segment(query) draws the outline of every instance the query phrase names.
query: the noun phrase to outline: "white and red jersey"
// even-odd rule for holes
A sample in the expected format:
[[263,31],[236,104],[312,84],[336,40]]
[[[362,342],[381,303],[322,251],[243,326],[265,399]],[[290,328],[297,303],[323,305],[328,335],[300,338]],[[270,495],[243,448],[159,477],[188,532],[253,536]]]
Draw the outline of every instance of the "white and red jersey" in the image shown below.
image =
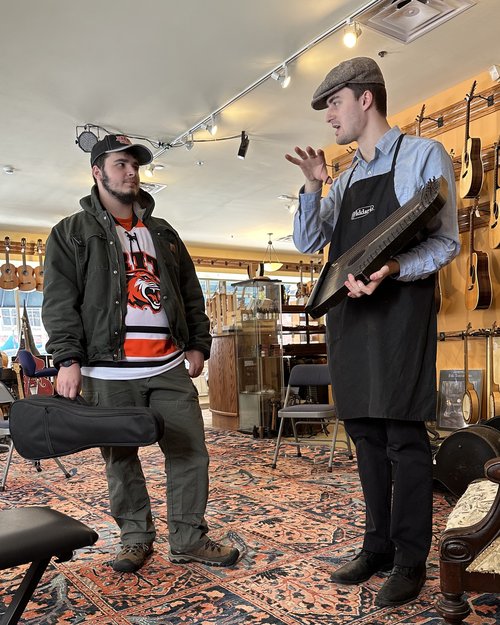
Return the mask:
[[82,375],[104,379],[136,379],[159,374],[172,368],[184,361],[184,352],[175,346],[169,331],[167,315],[161,304],[160,291],[160,281],[156,255],[151,236],[148,230],[135,214],[128,220],[119,220],[115,218],[117,233],[122,246],[127,278],[127,310],[125,318],[126,332],[124,344],[124,360],[117,362],[100,362],[88,367],[82,367]]

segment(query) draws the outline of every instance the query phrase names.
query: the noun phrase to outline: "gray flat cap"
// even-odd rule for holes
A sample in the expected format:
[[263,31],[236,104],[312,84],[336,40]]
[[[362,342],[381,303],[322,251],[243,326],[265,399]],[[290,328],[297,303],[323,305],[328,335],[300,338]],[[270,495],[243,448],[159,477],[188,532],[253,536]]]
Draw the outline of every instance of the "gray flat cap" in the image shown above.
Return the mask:
[[368,57],[355,57],[341,63],[330,71],[314,93],[311,104],[312,108],[316,110],[320,110],[328,108],[326,102],[329,97],[346,86],[349,83],[363,84],[370,83],[385,85],[384,79],[378,64],[372,59]]

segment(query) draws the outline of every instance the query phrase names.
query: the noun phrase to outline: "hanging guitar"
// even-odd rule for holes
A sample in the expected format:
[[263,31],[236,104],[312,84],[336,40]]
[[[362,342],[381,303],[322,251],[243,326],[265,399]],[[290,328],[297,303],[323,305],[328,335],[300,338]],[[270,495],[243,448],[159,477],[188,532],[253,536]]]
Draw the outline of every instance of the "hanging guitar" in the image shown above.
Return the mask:
[[36,279],[33,268],[26,264],[26,239],[22,237],[21,241],[21,245],[22,265],[18,269],[18,277],[19,281],[18,286],[20,291],[33,291],[36,286]]
[[492,203],[490,211],[489,226],[489,243],[491,248],[494,249],[500,247],[500,225],[499,216],[500,194],[500,188],[498,182],[499,156],[500,150],[500,137],[494,147],[494,152],[495,156],[494,161],[494,177],[493,190]]
[[487,377],[489,392],[488,413],[487,418],[489,419],[500,416],[500,387],[494,380],[494,360],[493,356],[494,348],[494,337],[497,332],[496,321],[487,333],[487,348],[486,352],[487,356]]
[[314,264],[312,259],[310,262],[310,280],[305,286],[306,296],[309,297],[311,293],[314,286]]
[[464,334],[464,373],[465,391],[462,400],[462,410],[465,423],[470,424],[476,424],[479,420],[479,398],[476,389],[471,381],[470,383],[468,362],[469,358],[468,351],[468,340],[471,328],[471,323],[469,323]]
[[461,198],[473,198],[478,196],[480,192],[483,180],[483,164],[481,158],[481,142],[480,138],[474,138],[470,136],[470,114],[471,102],[474,97],[474,92],[476,85],[476,81],[474,81],[471,88],[470,94],[467,94],[465,99],[467,103],[466,111],[465,130],[465,140],[461,169],[459,187]]
[[5,289],[15,289],[18,285],[18,277],[17,270],[16,266],[10,263],[10,238],[6,235],[4,246],[5,256],[6,262],[0,268],[0,288]]
[[420,114],[417,116],[416,121],[417,122],[416,127],[416,136],[421,136],[421,125],[424,118],[425,104],[425,102],[422,106]]
[[491,305],[492,297],[492,288],[489,270],[489,262],[488,255],[484,252],[474,249],[474,216],[478,206],[478,199],[471,208],[469,216],[469,245],[468,272],[466,280],[465,303],[467,310],[487,309]]
[[446,202],[448,190],[447,180],[442,175],[437,179],[432,179],[410,200],[398,208],[333,263],[327,262],[323,268],[308,301],[305,311],[315,319],[323,315],[332,307],[344,299],[348,292],[345,283],[349,274],[354,275],[355,279],[368,283],[370,274],[382,267],[389,259],[400,251],[425,225],[441,208]]
[[297,286],[296,297],[297,305],[303,305],[307,296],[306,289],[305,285],[303,281],[303,263],[302,259],[299,263],[300,280]]
[[36,291],[43,291],[44,277],[44,268],[42,256],[43,252],[42,244],[42,240],[38,238],[37,245],[37,252],[39,260],[39,266],[34,269],[34,271],[36,282]]

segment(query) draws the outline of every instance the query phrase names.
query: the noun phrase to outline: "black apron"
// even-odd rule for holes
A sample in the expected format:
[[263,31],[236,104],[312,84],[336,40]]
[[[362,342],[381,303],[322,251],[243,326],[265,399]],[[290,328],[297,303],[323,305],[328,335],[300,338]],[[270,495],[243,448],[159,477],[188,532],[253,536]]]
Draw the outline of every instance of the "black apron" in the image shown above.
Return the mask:
[[[422,280],[402,282],[390,277],[385,278],[373,294],[354,299],[347,297],[328,311],[327,319],[329,360],[334,398],[340,419],[368,417],[419,421],[436,419],[436,376],[435,372],[437,331],[436,311],[434,295],[435,277],[432,275]],[[403,138],[402,134],[398,141],[390,172],[357,181],[349,186],[354,170],[349,178],[330,246],[329,261],[333,262],[400,206],[394,188],[394,174],[397,155]]]

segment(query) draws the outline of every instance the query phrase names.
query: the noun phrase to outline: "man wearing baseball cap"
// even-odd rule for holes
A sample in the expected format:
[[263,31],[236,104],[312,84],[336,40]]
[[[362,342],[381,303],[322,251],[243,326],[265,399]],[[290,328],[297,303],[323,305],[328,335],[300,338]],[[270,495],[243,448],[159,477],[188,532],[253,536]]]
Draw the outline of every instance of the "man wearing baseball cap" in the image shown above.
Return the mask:
[[[153,216],[154,199],[140,188],[139,167],[152,161],[153,155],[148,148],[121,135],[109,135],[96,143],[91,152],[91,168],[95,183],[89,195],[80,201],[82,210],[64,219],[53,228],[46,245],[43,320],[49,336],[47,347],[58,370],[57,390],[60,395],[74,400],[83,388],[83,395],[91,404],[105,407],[148,406],[163,414],[164,434],[159,443],[165,459],[170,560],[176,563],[198,562],[214,566],[231,566],[240,555],[236,548],[209,539],[205,515],[208,493],[208,453],[205,445],[203,423],[197,392],[190,378],[199,376],[210,353],[211,338],[201,289],[192,260],[178,234],[167,221]],[[120,529],[122,547],[111,565],[117,572],[133,572],[141,568],[151,554],[156,534],[145,479],[136,447],[108,447],[101,450],[106,466],[111,512]]]
[[[361,551],[351,560],[332,573],[332,582],[342,584],[360,584],[382,571],[391,571],[374,600],[378,606],[396,606],[415,599],[425,582],[427,558],[432,540],[432,455],[425,422],[436,419],[436,340],[435,273],[457,255],[460,249],[455,198],[455,183],[452,162],[442,145],[434,140],[402,134],[398,127],[391,128],[387,120],[387,98],[384,76],[372,58],[358,57],[342,62],[330,71],[312,96],[312,109],[326,111],[326,122],[332,127],[338,145],[358,144],[351,166],[333,181],[322,149],[295,147],[295,155],[286,155],[287,160],[301,168],[305,178],[299,209],[294,218],[294,243],[302,253],[313,253],[329,245],[328,260],[332,263],[402,205],[414,197],[429,179],[443,176],[448,183],[447,202],[406,249],[371,274],[365,282],[348,273],[345,283],[348,296],[327,312],[329,361],[333,393],[339,416],[356,447],[359,474],[365,499],[366,519]],[[325,198],[321,199],[322,184],[332,184]]]

